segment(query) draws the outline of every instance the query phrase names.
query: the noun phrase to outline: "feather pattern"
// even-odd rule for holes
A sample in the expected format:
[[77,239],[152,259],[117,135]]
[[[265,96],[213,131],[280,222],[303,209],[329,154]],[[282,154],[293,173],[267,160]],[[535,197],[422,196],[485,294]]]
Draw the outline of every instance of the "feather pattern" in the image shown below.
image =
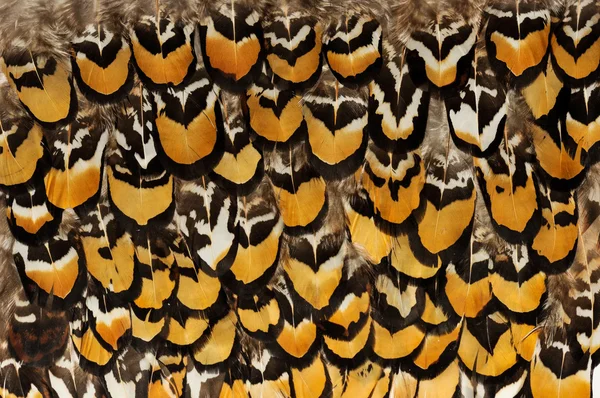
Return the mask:
[[590,397],[598,394],[600,331],[600,233],[598,41],[599,11],[596,0],[394,0],[219,0],[212,2],[189,0],[7,0],[0,3],[0,199],[0,320],[0,398],[67,397],[337,398],[438,397]]

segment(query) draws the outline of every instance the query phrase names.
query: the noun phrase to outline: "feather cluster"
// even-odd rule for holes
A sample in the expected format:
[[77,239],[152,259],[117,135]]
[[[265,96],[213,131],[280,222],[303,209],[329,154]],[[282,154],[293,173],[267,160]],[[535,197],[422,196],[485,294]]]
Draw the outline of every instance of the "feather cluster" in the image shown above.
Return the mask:
[[600,3],[594,0],[185,0],[6,0],[0,4],[0,197],[5,210],[0,233],[0,397],[433,397],[591,397],[600,384]]

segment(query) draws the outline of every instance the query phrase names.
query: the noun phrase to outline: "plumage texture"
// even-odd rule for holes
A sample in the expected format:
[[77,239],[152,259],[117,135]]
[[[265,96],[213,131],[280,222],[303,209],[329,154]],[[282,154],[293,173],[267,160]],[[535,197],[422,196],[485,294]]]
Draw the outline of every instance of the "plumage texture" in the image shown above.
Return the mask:
[[600,2],[592,0],[7,0],[0,2],[0,203],[5,215],[0,222],[0,398],[67,397],[371,398],[438,397],[589,397],[600,394]]

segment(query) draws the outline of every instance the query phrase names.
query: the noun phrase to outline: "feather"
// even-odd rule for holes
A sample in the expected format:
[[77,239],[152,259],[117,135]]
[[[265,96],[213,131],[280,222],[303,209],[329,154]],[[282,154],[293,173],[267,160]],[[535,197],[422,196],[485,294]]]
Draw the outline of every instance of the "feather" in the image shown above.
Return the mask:
[[135,239],[135,253],[134,260],[141,278],[141,293],[132,303],[131,310],[133,337],[148,343],[159,334],[166,322],[167,301],[172,295],[176,286],[174,271],[175,265],[175,258],[166,240],[159,236],[152,236],[142,234]]
[[243,105],[241,97],[228,93],[222,93],[221,99],[224,122],[224,152],[223,156],[210,173],[210,178],[222,188],[234,195],[246,195],[254,190],[262,179],[264,172],[264,165],[263,156],[256,142],[251,139],[249,128],[243,114]]
[[332,24],[326,32],[323,42],[323,50],[329,66],[336,79],[345,86],[355,88],[369,83],[382,67],[382,27],[376,19],[354,14],[346,14],[336,24]]
[[239,342],[236,328],[237,318],[234,311],[226,312],[219,318],[213,319],[208,333],[207,338],[195,344],[192,348],[193,359],[198,365],[206,367],[227,367],[230,361],[234,356]]
[[322,64],[322,59],[321,55],[323,27],[319,19],[303,10],[286,5],[281,9],[276,9],[270,16],[271,21],[264,27],[265,53],[266,60],[273,72],[275,84],[282,88],[289,88],[300,91],[313,85],[320,75]]
[[[63,356],[56,361],[48,370],[48,374],[50,382],[50,385],[54,394],[63,396],[67,398],[74,398],[78,396],[79,390],[76,378],[79,379],[78,375],[75,374],[73,361]],[[91,392],[88,395],[93,396]]]
[[480,195],[470,237],[467,255],[465,259],[450,262],[446,268],[444,286],[447,300],[456,314],[462,317],[474,318],[485,311],[493,297],[490,279],[489,270],[494,262],[496,255],[497,245],[487,212],[485,211]]
[[150,382],[148,388],[148,397],[158,396],[175,397],[182,397],[183,395],[188,358],[186,355],[178,354],[173,355],[163,354],[152,357],[147,356],[152,367],[150,371]]
[[238,198],[238,209],[237,222],[239,226],[238,247],[236,255],[228,274],[224,276],[224,280],[232,291],[241,296],[250,295],[263,288],[276,271],[280,256],[280,249],[282,245],[282,235],[284,228],[284,222],[277,208],[271,185],[267,181],[263,181],[251,195]]
[[224,275],[232,266],[238,250],[238,226],[236,218],[238,213],[237,206],[237,199],[230,197],[212,181],[203,178],[196,183],[190,182],[182,185],[178,193],[177,210],[175,218],[178,229],[186,240],[186,246],[190,248],[194,262],[199,265],[202,271],[212,277]]
[[229,4],[223,2],[219,2],[209,9],[208,15],[201,22],[199,30],[204,63],[210,76],[216,83],[233,91],[242,91],[248,88],[260,71],[265,52],[262,47],[263,37],[259,14],[254,10],[240,1],[234,1]]
[[236,397],[245,398],[249,398],[248,392],[244,383],[243,376],[240,371],[235,371],[229,370],[227,373],[220,389],[219,398],[232,398]]
[[106,202],[97,205],[95,209],[81,219],[81,229],[80,234],[82,245],[86,260],[86,267],[89,275],[95,283],[103,288],[107,295],[111,296],[118,300],[127,301],[138,297],[141,289],[139,268],[134,265],[135,246],[131,235],[119,224]]
[[498,146],[502,137],[507,116],[508,98],[504,88],[491,69],[489,60],[485,51],[477,46],[472,66],[466,85],[453,95],[449,94],[445,99],[449,127],[455,144],[462,149],[468,150],[475,156],[486,156],[494,152]]
[[165,340],[177,346],[190,346],[201,338],[208,329],[210,314],[220,311],[224,299],[221,284],[218,279],[209,276],[195,266],[190,253],[183,238],[180,237],[172,246],[177,271],[175,293],[169,300],[169,311],[164,329],[162,330],[161,335]]
[[352,369],[362,364],[367,358],[372,345],[372,320],[370,316],[370,299],[368,285],[364,283],[365,274],[357,269],[348,279],[342,282],[342,292],[339,296],[339,304],[331,314],[326,316],[321,325],[323,332],[323,349],[324,357],[331,363],[344,368]]
[[137,73],[144,84],[152,88],[163,88],[184,85],[194,73],[196,65],[196,56],[194,50],[193,34],[194,30],[193,26],[184,24],[179,21],[173,21],[168,18],[161,18],[148,15],[140,19],[130,30],[133,58]]
[[563,91],[564,99],[558,99],[554,111],[541,120],[531,124],[531,135],[538,163],[542,171],[550,182],[551,186],[563,190],[567,190],[577,187],[584,177],[588,164],[588,157],[585,147],[585,137],[571,123],[567,124],[566,109],[568,105],[563,108],[560,104],[568,99],[568,91]]
[[0,67],[12,87],[16,92],[23,107],[38,123],[45,127],[51,128],[69,123],[77,113],[78,105],[77,97],[70,73],[62,62],[51,56],[32,53],[30,49],[22,48],[14,48],[9,52],[4,52],[0,61]]
[[249,395],[263,397],[291,396],[291,387],[289,370],[287,369],[287,365],[282,359],[272,356],[267,349],[261,349],[259,346],[251,355],[248,368],[248,378],[246,382],[246,389]]
[[549,273],[564,272],[572,261],[576,251],[578,235],[577,229],[578,217],[577,204],[572,192],[562,192],[555,189],[540,187],[540,203],[542,210],[542,225],[529,247],[529,256],[537,262],[542,269]]
[[563,274],[548,276],[548,299],[546,303],[546,311],[551,315],[547,318],[536,345],[531,363],[530,387],[534,397],[542,396],[549,391],[554,391],[558,394],[571,393],[578,393],[584,396],[591,396],[591,374],[592,362],[591,355],[597,348],[596,326],[598,321],[595,313],[596,297],[595,287],[598,280],[598,244],[596,219],[588,218],[586,212],[595,208],[598,201],[595,192],[597,183],[593,179],[582,187],[576,197],[577,203],[583,214],[577,222],[578,234],[575,257],[568,270]]
[[192,260],[193,256],[183,237],[179,237],[172,245],[173,254],[177,265],[178,275],[176,290],[176,298],[180,306],[184,307],[186,311],[202,311],[208,314],[213,311],[218,311],[224,300],[224,294],[221,282],[216,278],[208,275]]
[[257,339],[268,340],[273,340],[279,334],[283,327],[284,319],[275,295],[272,289],[268,287],[251,297],[243,296],[239,297],[236,312],[240,325],[247,334]]
[[111,367],[116,358],[112,351],[104,347],[90,325],[88,317],[89,315],[82,303],[79,303],[73,310],[73,316],[70,322],[71,337],[72,345],[77,356],[79,365],[85,370],[92,371],[100,371]]
[[[498,253],[494,261],[493,271],[490,276],[490,282],[492,291],[494,296],[507,310],[516,314],[526,314],[541,309],[546,291],[546,275],[535,267],[528,257],[528,253],[527,248],[523,245],[508,245],[504,251]],[[520,300],[513,300],[517,295]],[[535,318],[535,313],[530,317]]]
[[422,217],[417,220],[417,231],[418,237],[411,238],[411,244],[417,256],[441,255],[463,252],[466,245],[466,240],[472,223],[476,200],[475,179],[472,164],[466,156],[454,146],[451,136],[445,123],[437,125],[435,116],[440,103],[436,101],[430,104],[430,112],[427,128],[427,136],[421,148],[426,171],[425,184],[422,191],[425,204],[425,208]]
[[286,279],[291,292],[297,294],[299,300],[315,310],[323,310],[332,304],[332,299],[336,291],[340,291],[341,284],[346,270],[346,256],[349,246],[344,233],[343,215],[338,213],[340,209],[330,209],[323,226],[314,232],[296,236],[290,236],[287,242],[287,256],[283,260],[283,268]]
[[477,32],[475,28],[466,21],[463,16],[457,15],[451,10],[442,10],[420,29],[413,31],[406,44],[407,51],[407,60],[412,78],[418,84],[429,82],[433,88],[443,88],[458,84],[463,78],[472,60],[476,41]]
[[486,158],[474,158],[479,182],[493,225],[497,228],[498,233],[506,240],[516,242],[523,240],[530,241],[539,229],[541,220],[538,195],[537,180],[531,160],[532,155],[527,138],[511,118],[510,113],[500,145],[495,153]]
[[399,55],[390,44],[384,41],[384,47],[386,51],[384,55],[384,63],[380,72],[369,85],[370,92],[369,105],[369,135],[375,144],[381,148],[391,148],[399,151],[416,149],[422,141],[425,131],[430,98],[430,93],[415,84],[409,73],[409,68],[406,62],[406,49]]
[[[526,321],[511,321],[511,333],[513,334],[514,344],[518,354],[524,360],[528,362],[532,360],[537,342],[541,333],[541,329],[536,325],[534,320],[530,320]],[[525,366],[522,373],[527,373],[527,366]]]
[[[158,159],[152,132],[152,126],[149,122],[151,109],[148,91],[140,87],[140,92],[132,94],[122,108],[118,118],[115,132],[118,149],[109,155],[107,175],[111,208],[127,223],[142,227],[151,224],[158,224],[171,219],[174,207],[173,198],[174,187],[172,175],[165,171]],[[130,198],[137,198],[133,202]]]
[[32,188],[26,193],[14,195],[7,195],[6,200],[6,214],[10,230],[14,237],[22,243],[36,245],[44,243],[53,237],[58,230],[62,220],[63,212],[51,204],[47,198],[44,189],[40,188]]
[[[578,224],[579,235],[578,244],[576,255],[576,261],[583,265],[580,278],[584,282],[580,286],[582,287],[584,299],[589,301],[589,305],[582,302],[582,307],[584,306],[592,310],[591,315],[592,329],[590,333],[585,332],[591,339],[589,346],[591,354],[597,357],[600,346],[600,316],[598,316],[598,307],[600,304],[600,291],[597,289],[600,284],[600,258],[599,254],[597,234],[600,227],[598,223],[597,212],[600,205],[600,198],[597,194],[599,188],[597,179],[591,177],[580,189],[577,197],[578,205],[584,210]],[[597,165],[590,169],[590,176],[596,176],[599,170]]]
[[108,396],[103,385],[100,378],[96,376],[86,374],[76,380],[76,387],[78,394],[87,394],[91,397],[96,398],[104,398]]
[[337,180],[353,173],[358,169],[363,160],[368,140],[368,136],[366,128],[368,123],[368,107],[365,90],[356,91],[344,86],[333,80],[331,75],[324,71],[319,84],[303,97],[303,111],[308,133],[308,149],[311,163],[322,176],[329,180]]
[[60,209],[74,209],[78,210],[93,207],[99,196],[104,163],[104,154],[108,139],[108,130],[100,124],[94,114],[80,112],[78,117],[69,125],[52,134],[52,138],[48,140],[51,148],[52,166],[44,180],[47,198],[50,203]]
[[[580,392],[583,396],[590,396],[593,361],[592,356],[598,349],[597,330],[598,318],[595,310],[597,305],[598,263],[598,224],[596,218],[588,218],[586,212],[597,207],[598,199],[594,192],[597,190],[597,181],[593,178],[579,190],[577,201],[583,213],[578,222],[578,236],[577,249],[574,260],[567,271],[568,277],[560,274],[554,275],[549,280],[547,309],[552,315],[548,317],[536,346],[531,366],[531,389],[534,396],[541,396],[551,390],[561,393],[568,391]],[[591,169],[596,176],[597,166]]]
[[600,88],[596,82],[571,91],[568,110],[564,124],[564,128],[568,135],[581,145],[588,156],[588,160],[590,164],[595,164],[599,159],[600,151],[600,110],[597,109],[598,98],[600,98]]
[[13,257],[27,295],[30,301],[58,309],[65,309],[80,300],[85,284],[85,258],[83,254],[80,241],[76,238],[69,237],[62,231],[46,243],[35,246],[28,245],[15,241],[13,247]]
[[344,199],[344,208],[347,219],[347,223],[350,233],[350,238],[355,247],[364,251],[369,261],[375,264],[379,264],[391,254],[394,243],[392,235],[387,231],[379,228],[375,222],[373,206],[364,190],[357,191]]
[[541,120],[545,116],[549,116],[555,107],[562,106],[557,104],[558,100],[564,98],[564,94],[562,94],[562,90],[566,90],[565,86],[555,73],[552,63],[548,59],[546,65],[532,81],[521,89],[521,93],[527,106],[530,110],[532,115],[535,120]]
[[[406,371],[400,369],[397,371],[390,375],[391,382],[390,383],[390,395],[395,396],[409,396],[413,397],[417,396],[418,380]],[[422,383],[427,387],[427,382]],[[458,373],[457,378],[458,380]]]
[[518,359],[516,349],[512,342],[512,336],[510,324],[506,318],[498,312],[475,319],[467,319],[463,325],[458,351],[458,355],[462,363],[470,370],[478,374],[485,376],[498,377],[516,365]]
[[2,133],[0,160],[0,186],[6,189],[19,191],[27,191],[27,185],[37,185],[46,173],[50,164],[50,159],[44,134],[39,125],[26,118],[21,119],[0,121],[0,129]]
[[320,346],[321,340],[317,326],[312,320],[311,311],[307,305],[303,305],[299,298],[293,295],[288,286],[284,284],[274,291],[278,305],[280,309],[283,320],[283,326],[271,348],[275,354],[287,359],[293,366],[304,367],[309,364],[318,353]]
[[374,206],[374,217],[379,224],[389,226],[402,225],[405,221],[410,220],[411,215],[418,215],[422,206],[421,193],[425,184],[425,168],[418,150],[404,153],[397,153],[382,149],[371,143],[367,149],[363,168],[355,174],[356,179],[362,184]]
[[103,25],[96,26],[88,25],[83,32],[73,40],[72,45],[71,67],[78,88],[87,99],[100,103],[112,103],[120,100],[129,93],[133,85],[134,79],[134,67],[131,61],[132,53],[130,45],[126,39],[117,32]]
[[325,363],[321,357],[317,355],[310,364],[302,368],[292,367],[291,370],[291,379],[293,387],[293,392],[297,398],[322,397],[328,396],[330,394],[331,386],[331,382],[328,371],[327,373]]
[[171,313],[166,320],[165,326],[161,331],[161,337],[167,342],[179,346],[189,346],[193,344],[201,338],[207,330],[208,326],[207,320],[198,313],[182,310],[180,306],[175,305],[171,305]]
[[[385,379],[385,370],[375,362],[367,361],[361,366],[353,370],[346,370],[338,368],[335,365],[327,364],[327,368],[332,386],[332,397],[339,398],[349,398],[355,396],[363,396],[382,397],[384,394],[378,393],[381,388],[379,384],[380,379]],[[385,386],[383,389],[385,393]]]
[[401,369],[391,377],[390,394],[397,394],[394,396],[412,396],[421,397],[436,396],[442,398],[449,398],[454,396],[460,388],[460,371],[459,360],[454,360],[437,374],[432,377],[417,379],[408,372]]
[[441,370],[447,368],[456,357],[456,352],[458,345],[459,336],[462,326],[462,320],[450,312],[445,312],[441,303],[434,303],[430,298],[428,293],[426,293],[425,300],[425,306],[421,315],[421,321],[425,323],[426,333],[420,345],[412,354],[413,373],[421,377],[430,377],[437,374]]
[[135,85],[134,89],[126,99],[120,104],[116,118],[115,129],[113,133],[116,143],[116,147],[125,161],[127,167],[135,171],[141,170],[148,173],[162,171],[158,157],[153,133],[155,128],[153,124],[151,94],[141,83]]
[[541,65],[545,65],[545,60],[548,55],[547,51],[551,29],[550,12],[540,1],[507,1],[509,2],[494,1],[489,4],[485,11],[488,16],[487,28],[485,34],[486,46],[493,66],[502,73],[508,73],[520,84],[525,83],[538,73]]
[[[122,217],[125,223],[142,227],[154,224],[160,224],[172,217],[174,207],[173,198],[173,177],[165,171],[152,175],[137,173],[125,165],[124,159],[116,153],[109,157],[108,179],[111,208],[115,213]],[[132,198],[137,199],[132,202]]]
[[373,291],[373,338],[372,349],[374,354],[385,363],[391,363],[395,360],[407,357],[417,349],[425,336],[424,325],[420,324],[419,318],[424,308],[424,289],[414,283],[401,279],[400,274],[393,272],[380,273],[374,282]]
[[165,91],[153,93],[153,122],[155,126],[152,130],[159,158],[166,169],[174,175],[184,179],[193,179],[205,174],[217,164],[223,154],[223,123],[220,108],[218,104],[219,88],[214,86],[208,78],[205,71],[198,69],[193,75],[185,86],[180,88],[169,88]]
[[573,2],[565,9],[561,23],[553,32],[551,39],[551,56],[553,65],[561,78],[569,84],[577,85],[588,80],[595,79],[600,62],[600,27],[598,23],[599,13],[598,5],[594,2],[577,0]]
[[589,356],[580,357],[581,354],[577,352],[575,348],[570,345],[563,342],[557,341],[550,343],[548,347],[542,349],[542,344],[545,344],[544,339],[540,339],[536,348],[535,356],[531,363],[530,385],[533,397],[542,397],[549,393],[556,394],[577,394],[581,396],[590,396],[590,384],[591,362]]
[[[202,370],[198,370],[199,367],[195,365],[193,361],[188,361],[188,367],[186,377],[186,383],[184,397],[188,398],[197,397],[208,398],[214,396],[232,397],[232,395],[227,395],[226,388],[225,374],[221,373],[217,370],[200,368]],[[236,390],[237,393],[246,392],[242,389]],[[240,381],[236,386],[240,384],[241,380]]]
[[267,164],[266,171],[274,187],[274,191],[285,227],[286,234],[297,234],[319,229],[323,223],[328,210],[328,200],[327,186],[325,180],[310,164],[304,151],[303,145],[284,145],[279,149],[266,153]]
[[89,329],[93,334],[99,345],[113,356],[120,354],[129,344],[131,339],[131,318],[129,304],[122,304],[102,292],[102,290],[92,288],[88,290],[85,305],[87,313],[86,317]]
[[252,131],[260,142],[269,148],[280,143],[296,142],[304,138],[306,131],[306,124],[302,111],[301,97],[291,91],[281,90],[269,81],[269,77],[263,73],[247,91],[247,103],[249,114],[249,124]]
[[434,277],[438,272],[442,265],[442,261],[439,255],[426,252],[418,240],[418,235],[409,233],[399,235],[392,240],[392,244],[390,260],[390,265],[399,272],[410,278],[423,279],[428,279]]

